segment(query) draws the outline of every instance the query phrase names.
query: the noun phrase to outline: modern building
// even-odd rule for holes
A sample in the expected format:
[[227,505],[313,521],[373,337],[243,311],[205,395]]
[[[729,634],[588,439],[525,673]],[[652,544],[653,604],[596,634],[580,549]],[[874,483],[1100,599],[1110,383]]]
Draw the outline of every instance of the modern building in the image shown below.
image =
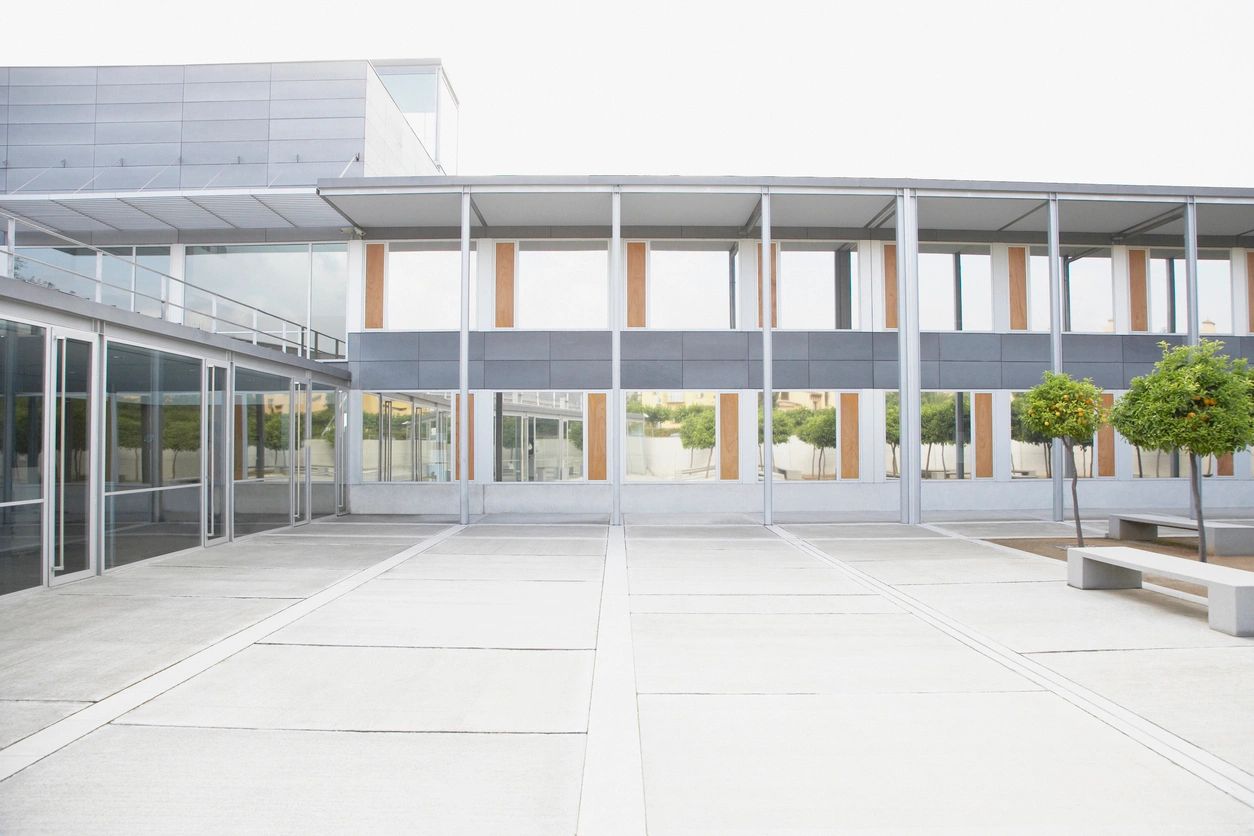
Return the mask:
[[[830,178],[461,176],[456,173],[457,99],[438,61],[350,61],[294,64],[0,69],[0,388],[0,592],[60,581],[333,513],[513,514],[740,513],[772,519],[919,519],[955,515],[1064,516],[1063,476],[1078,468],[1088,509],[1187,506],[1186,465],[1175,454],[1137,449],[1106,428],[1070,462],[1019,428],[1015,397],[1051,368],[1091,377],[1114,398],[1159,357],[1159,344],[1216,335],[1233,355],[1254,357],[1254,189]],[[1254,461],[1248,453],[1206,463],[1212,504],[1236,507],[1254,502]]]

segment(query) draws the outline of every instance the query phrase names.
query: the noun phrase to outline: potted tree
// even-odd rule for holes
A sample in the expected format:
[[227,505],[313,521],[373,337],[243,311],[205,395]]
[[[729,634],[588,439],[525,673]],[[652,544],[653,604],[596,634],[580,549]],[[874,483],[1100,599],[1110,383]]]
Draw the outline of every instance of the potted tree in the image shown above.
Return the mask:
[[1028,432],[1045,439],[1061,439],[1066,453],[1066,460],[1070,463],[1072,501],[1078,547],[1084,547],[1084,542],[1078,500],[1078,473],[1074,465],[1074,449],[1077,444],[1084,445],[1089,444],[1097,431],[1106,421],[1106,412],[1102,405],[1102,390],[1088,378],[1077,380],[1065,373],[1044,372],[1041,383],[1024,393],[1020,418],[1023,426]]
[[1219,352],[1223,345],[1220,341],[1202,340],[1198,345],[1173,347],[1163,341],[1163,356],[1150,374],[1133,379],[1130,389],[1116,404],[1112,412],[1112,424],[1131,443],[1143,448],[1162,451],[1179,450],[1188,455],[1190,468],[1190,488],[1197,515],[1199,560],[1207,561],[1206,540],[1201,492],[1201,457],[1221,456],[1238,451],[1254,443],[1254,418],[1251,399],[1254,383],[1246,359],[1233,360]]

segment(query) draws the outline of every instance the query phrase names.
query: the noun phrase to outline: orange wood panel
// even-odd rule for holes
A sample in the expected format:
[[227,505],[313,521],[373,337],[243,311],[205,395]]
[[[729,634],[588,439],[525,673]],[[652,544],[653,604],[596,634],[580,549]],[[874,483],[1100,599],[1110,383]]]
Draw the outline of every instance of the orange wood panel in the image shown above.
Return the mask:
[[1217,475],[1222,476],[1234,476],[1233,454],[1226,454],[1217,460]]
[[499,328],[513,328],[515,320],[515,272],[516,250],[515,244],[510,242],[496,243],[495,270],[495,326]]
[[647,246],[644,242],[628,242],[627,247],[627,327],[646,327],[646,280]]
[[605,393],[591,393],[587,394],[586,439],[588,454],[588,480],[607,480],[607,410],[606,405],[607,397]]
[[[1098,467],[1098,477],[1115,477],[1115,432],[1112,426],[1106,424],[1099,429],[1096,435]],[[1114,394],[1104,393],[1102,397],[1102,404],[1107,410],[1114,405]]]
[[990,393],[974,393],[974,434],[976,462],[975,473],[976,478],[991,478],[993,474],[993,436],[992,397]]
[[1248,321],[1248,330],[1254,333],[1254,250],[1247,252],[1247,297]]
[[860,470],[859,405],[859,395],[855,393],[840,393],[840,479],[858,479]]
[[885,244],[883,251],[884,275],[884,303],[885,307],[884,316],[885,328],[894,329],[898,327],[898,298],[896,244]]
[[719,439],[720,457],[720,478],[724,480],[735,480],[739,478],[738,402],[738,393],[725,393],[720,395]]
[[384,244],[367,244],[366,249],[366,267],[364,327],[368,329],[384,328],[384,293],[386,249]]
[[[475,472],[474,420],[475,396],[470,393],[468,401],[469,406],[467,415],[468,421],[469,444],[468,451],[468,479],[473,481]],[[454,443],[454,480],[459,481],[461,477],[460,470],[460,418],[455,412],[461,408],[460,393],[454,395],[455,411],[454,417],[456,422],[453,433]]]
[[1028,330],[1028,300],[1027,249],[1023,247],[1009,247],[1009,278],[1010,330]]
[[1149,330],[1148,292],[1147,279],[1147,251],[1134,249],[1128,251],[1130,326],[1132,332],[1145,332]]
[[[778,327],[778,296],[777,291],[779,270],[778,243],[771,243],[772,268],[771,291],[772,327]],[[763,322],[762,309],[762,293],[763,283],[762,244],[758,243],[757,263],[758,271],[757,289],[758,311],[758,327],[762,327]]]

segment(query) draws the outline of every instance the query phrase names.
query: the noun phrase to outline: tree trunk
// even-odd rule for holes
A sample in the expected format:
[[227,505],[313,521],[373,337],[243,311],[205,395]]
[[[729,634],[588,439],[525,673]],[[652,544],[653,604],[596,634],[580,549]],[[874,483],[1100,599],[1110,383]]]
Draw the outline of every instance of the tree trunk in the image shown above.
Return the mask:
[[1199,560],[1203,563],[1207,562],[1207,544],[1200,486],[1200,461],[1199,456],[1190,453],[1189,457],[1190,465],[1190,482],[1192,495],[1197,517]]
[[1082,548],[1085,546],[1078,503],[1078,470],[1074,465],[1073,443],[1064,440],[1064,445],[1067,462],[1071,462],[1071,489],[1073,508],[1073,515],[1075,524],[1078,546]]

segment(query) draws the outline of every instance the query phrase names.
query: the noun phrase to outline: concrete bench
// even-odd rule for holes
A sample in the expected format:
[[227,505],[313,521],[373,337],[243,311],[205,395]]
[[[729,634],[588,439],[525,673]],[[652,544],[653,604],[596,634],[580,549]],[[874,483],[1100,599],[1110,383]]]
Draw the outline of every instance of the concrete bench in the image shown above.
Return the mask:
[[[1164,515],[1140,514],[1117,514],[1108,516],[1108,536],[1114,539],[1133,540],[1152,540],[1156,538],[1160,527],[1197,531],[1197,521],[1188,518]],[[1207,521],[1205,525],[1207,540],[1207,553],[1213,555],[1245,555],[1254,554],[1254,527],[1233,523]]]
[[1210,628],[1235,636],[1254,636],[1254,573],[1228,567],[1212,565],[1128,547],[1111,547],[1079,548],[1068,548],[1068,585],[1080,589],[1120,589],[1141,588],[1144,573],[1171,578],[1205,586],[1208,594]]

